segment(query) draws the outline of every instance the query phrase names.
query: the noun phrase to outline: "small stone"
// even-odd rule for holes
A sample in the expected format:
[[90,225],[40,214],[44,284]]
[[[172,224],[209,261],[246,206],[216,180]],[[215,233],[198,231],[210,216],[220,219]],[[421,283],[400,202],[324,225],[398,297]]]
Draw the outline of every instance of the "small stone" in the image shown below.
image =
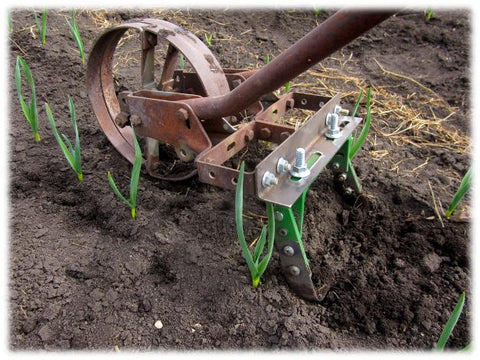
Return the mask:
[[163,328],[163,324],[161,320],[157,320],[154,325],[156,327],[154,328],[161,329]]

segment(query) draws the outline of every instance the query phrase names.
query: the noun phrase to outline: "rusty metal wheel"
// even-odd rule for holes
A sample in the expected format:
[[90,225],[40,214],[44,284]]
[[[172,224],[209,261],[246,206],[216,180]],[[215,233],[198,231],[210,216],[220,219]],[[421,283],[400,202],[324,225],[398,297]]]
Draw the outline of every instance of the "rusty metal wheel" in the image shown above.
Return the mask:
[[[146,89],[155,89],[163,91],[171,91],[174,83],[174,73],[178,65],[181,53],[185,61],[189,63],[196,74],[202,87],[200,96],[220,96],[229,92],[229,85],[220,65],[206,45],[192,33],[174,24],[159,19],[143,19],[145,20],[120,25],[106,30],[97,40],[89,57],[87,71],[87,87],[91,103],[100,125],[104,133],[112,144],[129,162],[133,163],[135,157],[132,132],[129,126],[123,127],[118,126],[115,120],[120,111],[120,107],[116,89],[120,88],[114,76],[114,60],[116,50],[123,45],[123,40],[126,34],[133,32],[139,34],[141,55],[139,60],[140,76],[137,90]],[[197,174],[194,168],[189,174],[166,176],[160,175],[155,177],[166,180],[182,180]],[[159,143],[155,140],[146,138],[146,149],[150,151],[159,147]],[[156,48],[165,46],[163,64],[158,65]]]

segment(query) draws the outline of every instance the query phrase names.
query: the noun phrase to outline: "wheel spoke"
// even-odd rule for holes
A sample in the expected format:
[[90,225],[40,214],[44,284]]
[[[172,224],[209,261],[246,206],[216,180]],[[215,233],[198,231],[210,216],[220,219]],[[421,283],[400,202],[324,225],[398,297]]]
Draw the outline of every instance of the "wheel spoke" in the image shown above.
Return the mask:
[[157,41],[157,36],[148,32],[142,32],[142,46],[141,69],[141,82],[142,88],[146,89],[150,89],[155,87],[154,71],[154,62],[155,48]]
[[165,59],[164,65],[162,71],[160,83],[158,85],[159,90],[167,91],[171,91],[173,88],[174,78],[174,72],[178,64],[179,52],[175,47],[170,44],[169,45]]

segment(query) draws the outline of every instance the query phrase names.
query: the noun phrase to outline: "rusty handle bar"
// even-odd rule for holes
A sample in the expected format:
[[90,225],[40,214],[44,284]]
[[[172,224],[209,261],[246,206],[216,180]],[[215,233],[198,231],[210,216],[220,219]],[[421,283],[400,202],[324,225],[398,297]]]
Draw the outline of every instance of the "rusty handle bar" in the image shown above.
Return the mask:
[[259,100],[261,96],[273,91],[294,78],[378,24],[394,14],[396,11],[362,11],[342,10],[337,12],[298,41],[228,94],[222,96],[191,99],[183,101],[192,107],[197,116],[201,119],[213,119],[236,114],[245,109],[250,105]]

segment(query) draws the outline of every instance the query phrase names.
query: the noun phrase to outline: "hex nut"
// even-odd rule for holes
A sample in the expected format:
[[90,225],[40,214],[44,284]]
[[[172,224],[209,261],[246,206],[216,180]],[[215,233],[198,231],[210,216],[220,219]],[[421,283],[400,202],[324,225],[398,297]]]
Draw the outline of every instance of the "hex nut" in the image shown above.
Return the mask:
[[175,114],[178,120],[182,121],[186,121],[189,117],[189,114],[187,110],[183,108],[177,110]]
[[125,127],[130,121],[128,113],[121,111],[120,114],[119,112],[115,118],[115,123],[121,128]]
[[291,175],[298,178],[304,178],[309,176],[310,174],[310,169],[308,169],[306,161],[305,153],[305,149],[301,148],[297,148],[296,150],[295,159],[294,165],[291,167],[290,172]]
[[338,138],[342,136],[342,132],[339,126],[339,118],[338,114],[336,112],[332,113],[328,113],[326,117],[325,123],[327,126],[327,131],[325,132],[325,136],[329,139],[333,140]]
[[278,160],[276,169],[279,174],[284,173],[290,171],[292,167],[290,163],[285,159],[282,157]]
[[130,122],[132,125],[133,126],[140,126],[142,125],[142,121],[140,117],[137,115],[131,115],[130,118]]
[[262,178],[262,185],[266,187],[279,184],[278,183],[278,180],[274,174],[269,171],[266,171]]

